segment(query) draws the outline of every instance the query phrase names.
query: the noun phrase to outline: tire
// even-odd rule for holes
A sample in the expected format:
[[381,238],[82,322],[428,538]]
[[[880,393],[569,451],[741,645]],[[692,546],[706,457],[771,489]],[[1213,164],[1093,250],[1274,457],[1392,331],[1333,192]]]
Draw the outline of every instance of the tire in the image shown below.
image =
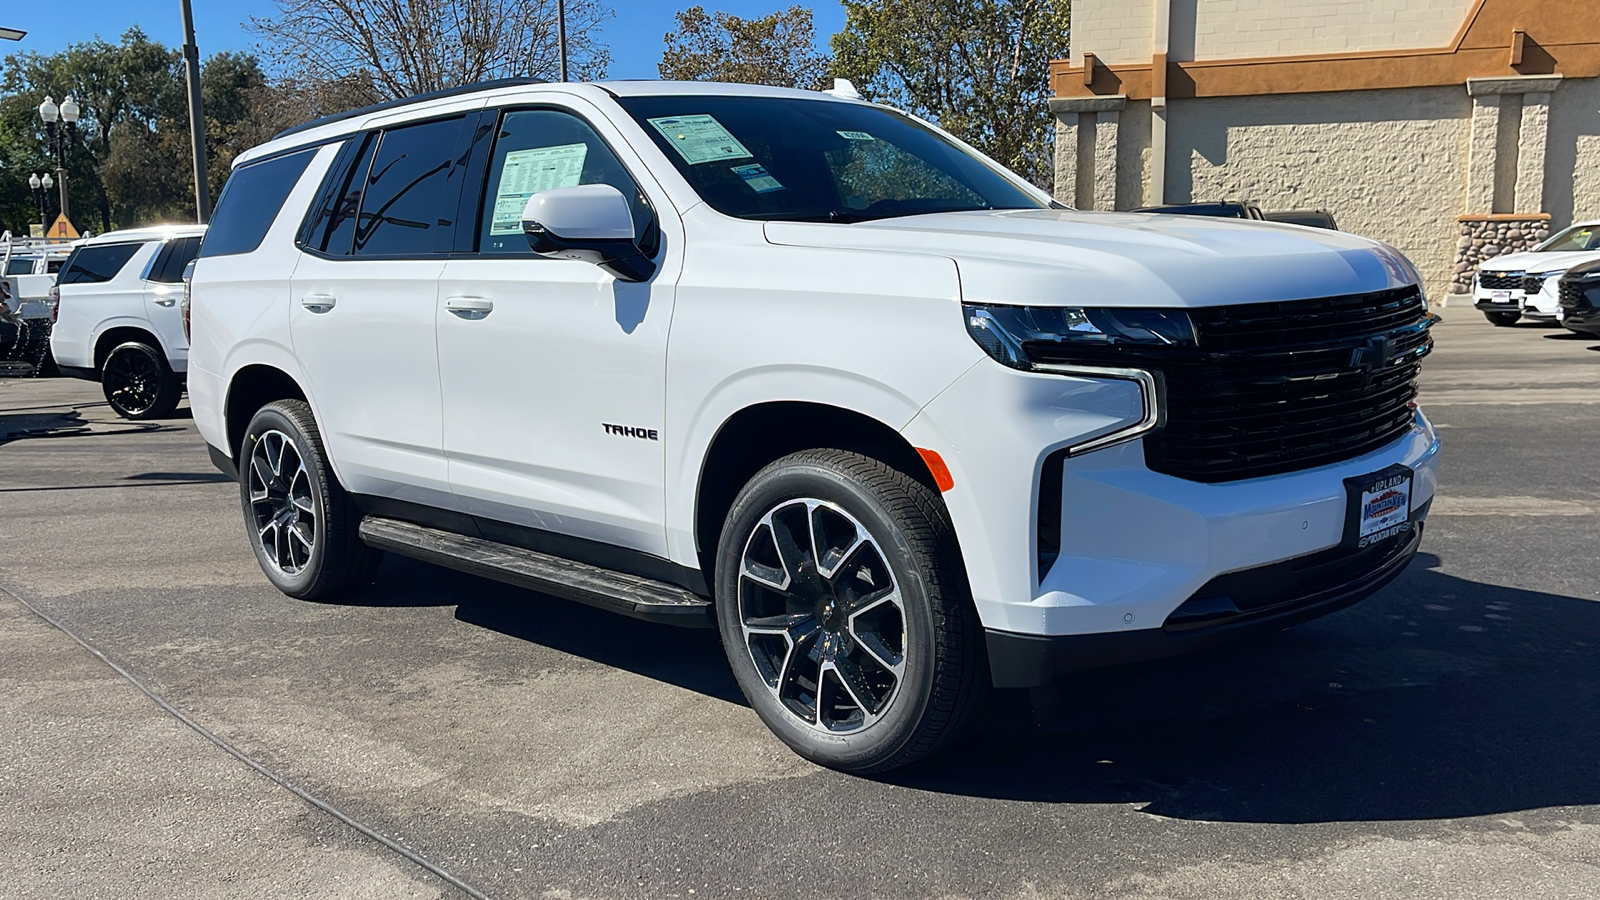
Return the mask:
[[178,404],[182,390],[181,384],[161,351],[142,342],[134,341],[121,344],[112,349],[103,362],[101,372],[102,389],[107,402],[119,416],[132,420],[144,420],[164,418],[172,415]]
[[978,711],[989,686],[985,648],[959,552],[943,503],[931,488],[880,461],[852,452],[828,449],[796,453],[770,464],[746,483],[727,516],[718,547],[715,579],[719,630],[736,680],[758,714],[773,732],[800,755],[822,765],[859,774],[874,774],[903,766],[936,751],[964,730]]
[[1485,311],[1485,316],[1488,321],[1495,326],[1504,327],[1511,326],[1517,323],[1521,317],[1520,312],[1507,312]]
[[275,587],[288,596],[311,600],[358,592],[369,583],[382,553],[362,543],[357,532],[361,516],[332,472],[320,434],[308,404],[298,400],[278,400],[259,409],[248,426],[239,451],[241,500],[247,532],[260,567]]

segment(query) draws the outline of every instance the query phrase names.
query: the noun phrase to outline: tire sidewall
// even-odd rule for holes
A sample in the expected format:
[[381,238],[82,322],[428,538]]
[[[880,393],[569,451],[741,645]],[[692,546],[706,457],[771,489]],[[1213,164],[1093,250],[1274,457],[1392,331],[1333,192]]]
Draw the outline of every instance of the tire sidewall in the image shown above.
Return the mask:
[[[315,591],[325,565],[330,541],[327,531],[329,523],[329,500],[323,489],[324,479],[315,476],[327,464],[321,457],[320,443],[275,405],[268,405],[257,412],[251,421],[242,440],[238,458],[241,462],[240,497],[247,537],[265,575],[282,593],[295,597],[303,597]],[[260,436],[273,430],[280,431],[291,438],[312,476],[308,480],[317,518],[317,533],[307,565],[298,574],[290,575],[278,569],[266,551],[255,525],[255,518],[250,496],[250,465]]]
[[[739,495],[729,513],[719,544],[716,566],[716,590],[719,631],[734,674],[748,700],[772,731],[800,755],[819,763],[847,770],[872,768],[911,742],[933,692],[937,648],[931,598],[923,569],[935,561],[920,559],[878,497],[845,473],[813,462],[780,462],[758,474]],[[905,623],[905,667],[902,681],[884,717],[863,730],[845,735],[831,735],[802,723],[775,699],[756,669],[745,643],[740,621],[739,568],[747,542],[760,519],[779,503],[807,497],[833,502],[858,520],[874,537],[901,589]]]

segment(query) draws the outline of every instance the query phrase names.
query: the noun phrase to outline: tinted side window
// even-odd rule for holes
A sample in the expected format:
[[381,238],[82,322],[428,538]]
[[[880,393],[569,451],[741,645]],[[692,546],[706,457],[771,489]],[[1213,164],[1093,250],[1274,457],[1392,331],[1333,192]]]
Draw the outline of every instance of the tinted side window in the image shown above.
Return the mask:
[[315,148],[241,167],[233,172],[226,183],[201,246],[199,256],[208,257],[252,252],[257,249],[288,196],[316,152]]
[[58,273],[64,264],[65,261],[60,259],[53,259],[51,260],[47,260],[46,267],[46,272],[52,274]]
[[362,191],[379,140],[376,133],[355,137],[356,146],[342,154],[327,176],[318,204],[306,228],[305,246],[309,249],[334,255],[347,255],[351,254]]
[[34,263],[33,259],[12,259],[7,264],[4,275],[32,274]]
[[525,110],[506,113],[496,137],[478,227],[478,251],[488,253],[526,253],[530,251],[520,220],[529,196],[538,191],[589,184],[608,184],[618,189],[631,203],[637,238],[642,242],[653,227],[653,214],[632,177],[597,133],[585,121],[570,113],[552,110]]
[[159,283],[174,284],[181,283],[183,270],[189,261],[196,257],[201,240],[200,236],[169,239],[158,254],[151,268],[148,280]]
[[142,242],[81,246],[69,258],[58,279],[58,284],[101,283],[109,281],[116,276],[143,244]]
[[448,250],[446,240],[454,218],[460,187],[460,167],[453,159],[461,133],[462,117],[391,129],[382,134],[366,182],[354,235],[355,256],[417,256]]

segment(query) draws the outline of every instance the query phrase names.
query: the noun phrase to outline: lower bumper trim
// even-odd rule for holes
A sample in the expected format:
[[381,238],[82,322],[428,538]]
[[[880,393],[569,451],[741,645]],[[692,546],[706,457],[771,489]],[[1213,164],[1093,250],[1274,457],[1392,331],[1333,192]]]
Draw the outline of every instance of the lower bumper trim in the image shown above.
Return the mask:
[[1410,563],[1420,545],[1423,522],[1417,522],[1404,546],[1377,566],[1350,580],[1300,595],[1289,593],[1257,612],[1203,627],[1157,628],[1095,634],[1050,636],[986,630],[986,641],[993,683],[996,688],[1024,688],[1045,686],[1063,675],[1085,670],[1156,660],[1220,647],[1242,639],[1287,628],[1343,609],[1371,596],[1399,575]]

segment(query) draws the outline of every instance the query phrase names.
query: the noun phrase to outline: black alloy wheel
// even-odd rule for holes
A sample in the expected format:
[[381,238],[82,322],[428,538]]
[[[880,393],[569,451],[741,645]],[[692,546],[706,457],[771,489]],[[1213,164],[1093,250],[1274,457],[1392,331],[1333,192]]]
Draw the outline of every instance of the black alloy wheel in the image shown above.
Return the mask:
[[797,753],[822,765],[862,774],[889,771],[935,752],[963,731],[980,708],[989,683],[984,643],[953,529],[935,488],[879,460],[850,451],[821,449],[795,453],[763,468],[744,486],[729,512],[719,542],[715,581],[719,629],[735,678],[763,722]]
[[382,554],[359,540],[360,514],[334,475],[311,410],[302,400],[279,400],[262,407],[251,420],[237,454],[241,502],[251,546],[266,577],[283,593],[302,599],[317,599],[358,592],[369,583]]
[[134,341],[121,344],[110,351],[103,364],[101,374],[102,389],[107,402],[119,416],[133,421],[169,417],[177,407],[181,393],[181,385],[160,350],[141,342]]

